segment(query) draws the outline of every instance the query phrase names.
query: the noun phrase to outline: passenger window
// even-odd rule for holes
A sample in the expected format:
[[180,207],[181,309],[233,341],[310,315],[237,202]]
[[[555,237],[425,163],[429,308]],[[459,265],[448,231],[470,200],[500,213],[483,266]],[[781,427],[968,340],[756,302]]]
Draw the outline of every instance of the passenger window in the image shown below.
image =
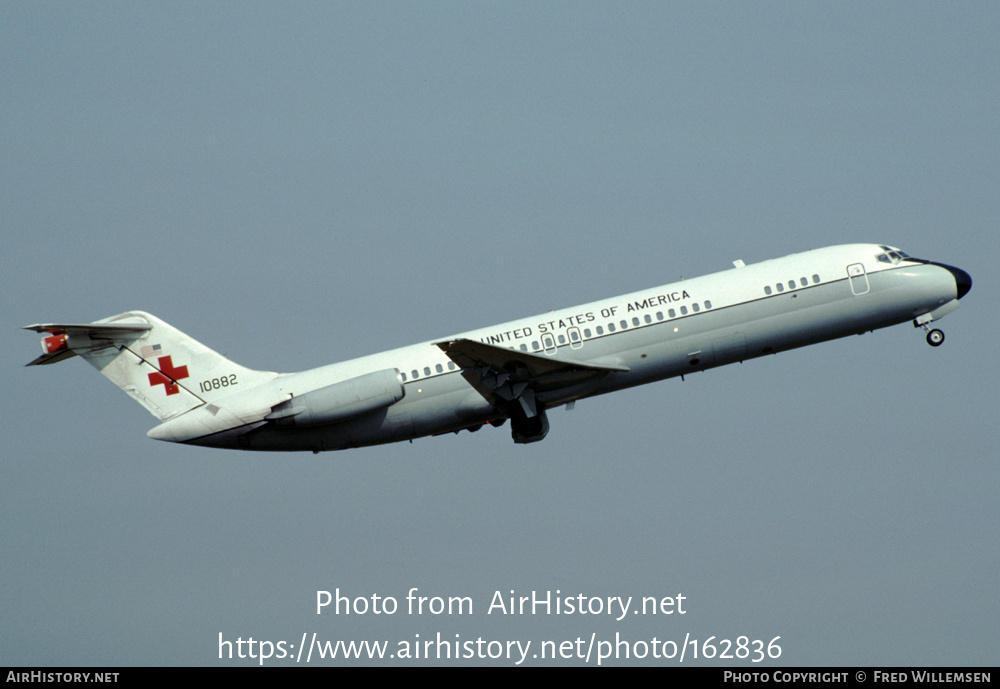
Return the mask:
[[652,317],[648,314],[647,313],[644,317],[645,322],[648,324],[652,322]]
[[399,374],[401,375],[402,382],[406,382],[407,378],[407,376],[404,371]]
[[583,333],[585,338],[590,338],[592,334],[589,328],[585,329],[584,329]]
[[794,280],[791,280],[788,282],[788,286],[790,290],[794,290],[796,285]]
[[558,337],[558,341],[561,345],[566,343],[566,339],[564,335],[560,334]]
[[769,286],[765,286],[764,289],[765,294],[767,295],[771,295],[772,293],[772,288]]
[[443,366],[440,364],[436,364],[435,368],[438,373],[442,373],[443,371]]
[[777,287],[777,291],[780,293],[784,291],[784,287],[783,284],[779,283],[775,286]]
[[656,317],[658,321],[660,321],[664,320],[664,315],[663,313],[658,311],[656,314]]
[[429,367],[424,367],[424,374],[425,376],[429,376],[431,375],[431,371]]
[[699,304],[695,303],[693,304],[692,305],[692,309],[694,313],[698,313],[700,309],[700,308]]
[[676,317],[676,313],[675,309],[672,308],[668,310],[668,315],[671,319]]
[[819,284],[820,282],[820,278],[818,274],[813,274],[812,279],[814,284]]
[[633,326],[639,326],[640,324],[639,318],[634,316],[632,320]]
[[448,369],[452,371],[456,370],[456,365],[453,361],[449,361],[448,364]]
[[596,330],[597,335],[602,335],[603,333],[603,328],[602,326],[598,326],[597,325]]
[[712,308],[712,305],[710,301],[708,300],[707,299],[704,303],[705,309],[707,310]]
[[522,343],[520,346],[520,350],[524,352],[527,352],[527,345]]
[[608,331],[612,333],[615,332],[615,326],[613,323],[609,323],[608,326]]
[[412,370],[411,375],[412,379],[416,379],[420,376],[419,375],[417,370]]
[[623,320],[621,321],[620,322],[620,326],[622,330],[628,329],[627,328],[628,326],[627,321]]
[[802,287],[806,287],[808,285],[808,281],[805,277],[801,277],[803,278],[800,278],[800,284]]
[[532,349],[537,352],[540,348],[539,342],[537,341],[533,341],[532,344]]
[[688,311],[686,306],[682,306],[681,305],[680,310],[681,315],[686,315]]

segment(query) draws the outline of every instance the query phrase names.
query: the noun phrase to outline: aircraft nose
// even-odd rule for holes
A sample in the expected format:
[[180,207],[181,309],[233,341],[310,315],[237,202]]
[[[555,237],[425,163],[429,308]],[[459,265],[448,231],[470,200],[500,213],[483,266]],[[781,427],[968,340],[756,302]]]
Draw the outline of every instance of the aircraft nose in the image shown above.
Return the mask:
[[945,269],[951,273],[955,281],[956,287],[957,299],[961,299],[970,291],[972,284],[971,276],[965,271],[956,267],[941,263],[917,259],[910,259],[922,264],[935,266]]
[[965,271],[955,267],[945,265],[944,267],[953,274],[956,284],[957,294],[957,298],[960,299],[970,291],[972,284],[971,276]]

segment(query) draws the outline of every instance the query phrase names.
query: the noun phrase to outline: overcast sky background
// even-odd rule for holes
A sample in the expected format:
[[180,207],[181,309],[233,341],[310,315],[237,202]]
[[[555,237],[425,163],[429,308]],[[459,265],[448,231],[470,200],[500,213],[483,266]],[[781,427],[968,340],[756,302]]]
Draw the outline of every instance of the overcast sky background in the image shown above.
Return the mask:
[[[759,665],[995,665],[998,655],[998,535],[996,271],[1000,154],[1000,6],[991,2],[781,3],[7,3],[0,4],[0,252],[4,296],[0,348],[3,477],[0,492],[0,665],[186,665],[251,663],[218,659],[218,637],[298,641],[304,632],[328,639],[461,640],[629,639],[780,638],[781,657]],[[551,411],[546,441],[517,447],[504,428],[336,453],[244,453],[162,444],[144,436],[157,421],[81,360],[26,370],[40,350],[28,323],[90,321],[131,309],[148,310],[245,366],[290,372],[534,314],[821,246],[858,241],[886,243],[969,271],[975,285],[959,311],[941,322],[948,342],[933,350],[909,324],[636,389]],[[596,596],[686,596],[685,616],[487,616],[494,591]],[[471,596],[472,616],[316,616],[316,591],[338,588],[352,596]]]

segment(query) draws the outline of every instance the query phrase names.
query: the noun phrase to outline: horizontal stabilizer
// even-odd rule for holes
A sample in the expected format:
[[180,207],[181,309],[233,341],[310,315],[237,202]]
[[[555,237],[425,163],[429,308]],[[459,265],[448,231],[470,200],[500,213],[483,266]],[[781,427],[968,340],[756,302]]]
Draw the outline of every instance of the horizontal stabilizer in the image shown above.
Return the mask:
[[63,349],[59,351],[46,352],[41,355],[27,364],[26,366],[44,365],[56,363],[72,357],[76,356],[76,352],[68,349]]
[[92,337],[112,339],[116,336],[132,333],[138,333],[152,329],[152,324],[117,324],[91,323],[89,324],[37,324],[23,327],[23,329],[30,330],[41,333],[46,332],[52,334],[86,334]]
[[43,354],[26,365],[28,366],[53,364],[77,355],[76,349],[91,349],[109,346],[115,341],[137,336],[153,328],[149,323],[112,324],[99,322],[87,324],[35,324],[22,328],[40,333],[49,333],[49,337],[43,338],[41,342]]

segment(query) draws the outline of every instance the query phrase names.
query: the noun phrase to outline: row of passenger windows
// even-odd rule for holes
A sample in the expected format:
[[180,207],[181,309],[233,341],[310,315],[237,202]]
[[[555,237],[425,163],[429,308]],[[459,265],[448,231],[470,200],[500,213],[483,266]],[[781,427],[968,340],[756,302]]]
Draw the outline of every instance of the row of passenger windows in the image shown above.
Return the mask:
[[[423,376],[427,377],[432,375],[432,368],[426,365],[423,369]],[[444,373],[444,365],[439,363],[434,366],[434,371],[437,373]],[[457,369],[456,364],[452,361],[447,361],[447,368],[449,371],[453,371]],[[421,376],[417,368],[411,371],[410,377],[415,380]],[[408,378],[406,372],[401,372],[402,381],[406,382]]]
[[[565,333],[557,336],[550,333],[543,335],[541,341],[536,340],[531,342],[531,351],[553,350],[557,347],[568,343],[575,348],[581,346],[584,339],[588,339],[594,336],[601,336],[606,333],[614,333],[654,322],[654,315],[646,314],[641,319],[637,316],[631,318],[631,327],[629,320],[623,319],[617,323],[609,322],[605,326],[597,325],[593,332],[589,327],[582,330],[574,326]],[[713,305],[709,299],[702,304],[694,303],[689,307],[683,304],[679,309],[669,308],[666,313],[658,310],[655,314],[655,321],[662,321],[711,309]],[[418,369],[411,370],[410,378],[415,380],[421,377]],[[435,373],[444,373],[444,366],[439,363],[434,366]],[[423,367],[423,377],[432,376],[431,367]],[[448,361],[446,366],[450,372],[457,368],[453,361]],[[529,346],[523,342],[518,348],[524,352],[529,352]],[[400,374],[404,382],[408,380],[406,372]]]
[[[810,285],[809,280],[805,277],[801,277],[797,284],[795,280],[790,280],[786,283],[778,283],[773,287],[769,285],[764,286],[764,292],[767,296],[773,294],[774,292],[781,293],[785,291],[787,285],[787,290],[793,290],[797,288],[806,287]],[[820,278],[817,273],[812,276],[812,284],[820,284]]]
[[[711,301],[705,301],[703,306],[694,302],[689,309],[686,305],[679,307],[679,314],[683,316],[692,313],[698,313],[703,309],[708,310],[712,308]],[[610,322],[606,325],[608,333],[614,333],[617,329],[624,330],[629,329],[629,321],[624,319],[617,324]],[[631,327],[638,327],[644,323],[649,324],[653,323],[654,317],[650,314],[645,314],[642,319],[634,316],[631,320]],[[672,319],[678,317],[678,311],[672,308],[667,311],[666,315],[661,311],[655,312],[655,321],[662,321],[666,318]],[[604,327],[599,325],[595,329],[598,336],[603,335],[605,331]],[[589,328],[584,328],[583,333],[585,338],[591,337],[591,332]],[[560,335],[558,339],[560,344],[565,344],[565,337]],[[536,343],[532,343],[535,349],[539,348]]]

